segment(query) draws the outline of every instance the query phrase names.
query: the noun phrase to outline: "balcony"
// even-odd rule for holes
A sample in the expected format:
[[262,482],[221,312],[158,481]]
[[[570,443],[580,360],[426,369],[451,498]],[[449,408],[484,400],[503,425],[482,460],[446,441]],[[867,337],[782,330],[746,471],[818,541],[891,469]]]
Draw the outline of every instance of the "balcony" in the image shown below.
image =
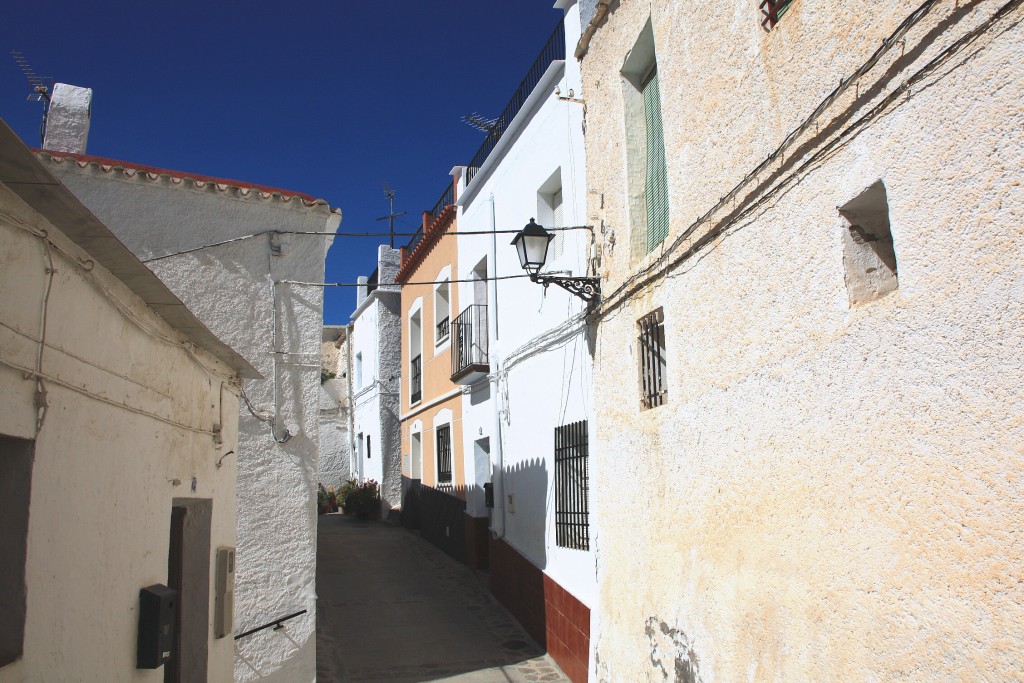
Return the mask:
[[421,355],[417,355],[411,360],[410,367],[410,404],[418,403],[422,398],[422,362]]
[[450,325],[450,332],[452,340],[452,372],[451,381],[456,384],[470,385],[489,373],[487,305],[469,305]]

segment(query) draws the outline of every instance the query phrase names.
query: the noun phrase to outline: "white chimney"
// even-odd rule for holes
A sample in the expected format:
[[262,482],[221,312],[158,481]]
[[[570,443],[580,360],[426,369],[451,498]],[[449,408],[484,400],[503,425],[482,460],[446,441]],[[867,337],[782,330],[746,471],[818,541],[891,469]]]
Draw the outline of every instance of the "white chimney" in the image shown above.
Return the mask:
[[70,153],[85,153],[90,125],[92,90],[56,82],[51,96],[43,144],[44,149]]

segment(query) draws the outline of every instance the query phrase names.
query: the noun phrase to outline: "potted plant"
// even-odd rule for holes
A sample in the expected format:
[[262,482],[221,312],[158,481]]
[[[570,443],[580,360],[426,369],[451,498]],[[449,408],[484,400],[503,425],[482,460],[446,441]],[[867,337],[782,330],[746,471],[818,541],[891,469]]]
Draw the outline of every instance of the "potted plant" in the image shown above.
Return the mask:
[[351,505],[350,497],[352,493],[358,489],[359,485],[355,479],[349,479],[339,488],[338,495],[338,500],[344,514],[350,514],[354,512],[354,510]]
[[328,505],[331,512],[338,512],[339,507],[338,500],[336,493],[333,486],[329,486],[328,489]]
[[380,495],[378,483],[374,480],[370,479],[354,487],[346,497],[346,507],[362,519],[372,518],[379,519],[380,515]]

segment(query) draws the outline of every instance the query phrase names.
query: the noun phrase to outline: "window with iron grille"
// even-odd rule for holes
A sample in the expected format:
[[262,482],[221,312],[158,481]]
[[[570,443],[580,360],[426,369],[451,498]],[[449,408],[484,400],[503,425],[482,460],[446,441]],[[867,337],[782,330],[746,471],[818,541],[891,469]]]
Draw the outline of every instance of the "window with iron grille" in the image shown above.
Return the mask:
[[417,355],[411,360],[410,367],[410,403],[418,403],[422,397],[422,362],[421,355]]
[[555,427],[555,512],[556,544],[560,547],[589,551],[589,504],[588,441],[587,420]]
[[450,424],[436,427],[437,478],[438,488],[450,488],[452,484],[452,463],[450,429]]
[[761,0],[759,6],[763,16],[761,22],[762,27],[767,31],[772,29],[778,22],[782,16],[792,3],[792,0]]
[[664,316],[662,308],[638,320],[639,333],[638,340],[640,385],[641,391],[641,407],[645,409],[663,405],[667,396]]
[[437,285],[434,291],[435,323],[435,345],[439,345],[448,339],[449,335],[450,306],[449,297],[449,283],[446,281]]

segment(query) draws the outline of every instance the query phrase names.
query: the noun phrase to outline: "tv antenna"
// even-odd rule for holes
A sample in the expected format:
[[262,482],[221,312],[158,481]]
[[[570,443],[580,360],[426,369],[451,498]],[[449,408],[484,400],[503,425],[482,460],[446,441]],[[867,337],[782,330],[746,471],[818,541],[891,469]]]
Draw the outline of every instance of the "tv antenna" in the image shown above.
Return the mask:
[[40,144],[44,144],[45,133],[49,108],[51,99],[50,91],[54,78],[38,76],[29,64],[23,54],[17,50],[11,50],[10,54],[28,80],[32,91],[27,97],[28,101],[43,102],[43,114],[40,129]]
[[494,119],[488,118],[476,113],[472,113],[461,117],[463,122],[485,133],[490,134],[498,128],[498,123],[499,119]]
[[385,181],[383,184],[384,193],[389,202],[389,214],[383,217],[377,218],[378,221],[385,220],[389,220],[389,227],[390,241],[389,239],[390,248],[394,249],[394,239],[395,235],[394,226],[394,218],[399,216],[406,215],[407,212],[394,213],[394,201],[396,194],[395,190],[390,188]]

